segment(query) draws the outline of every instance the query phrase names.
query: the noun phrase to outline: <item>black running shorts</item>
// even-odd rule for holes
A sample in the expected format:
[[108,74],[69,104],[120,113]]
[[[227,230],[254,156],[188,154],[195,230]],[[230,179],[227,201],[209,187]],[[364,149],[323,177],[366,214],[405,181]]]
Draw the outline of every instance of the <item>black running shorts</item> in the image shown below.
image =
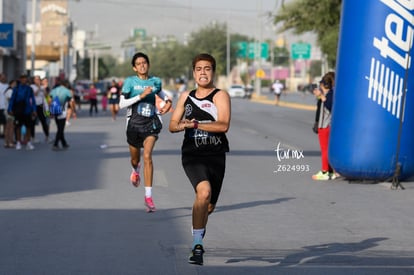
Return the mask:
[[[128,121],[126,133],[127,139],[128,144],[137,148],[142,148],[144,140],[149,136],[153,136],[158,140],[158,135],[163,125],[158,121],[161,121],[156,117],[152,118],[142,117],[137,117],[133,120],[129,119]],[[159,127],[153,128],[153,121],[159,122],[162,126],[156,125]]]
[[138,148],[143,148],[143,144],[145,139],[149,136],[153,136],[157,139],[156,140],[158,139],[158,134],[156,133],[145,133],[139,132],[133,129],[127,129],[126,133],[127,139],[127,143],[132,146]]
[[188,155],[186,154],[182,155],[182,164],[185,172],[195,190],[199,182],[205,181],[209,181],[211,188],[211,196],[210,203],[215,205],[217,202],[220,193],[225,172],[225,167],[226,157],[225,153],[217,155],[212,155],[202,156]]

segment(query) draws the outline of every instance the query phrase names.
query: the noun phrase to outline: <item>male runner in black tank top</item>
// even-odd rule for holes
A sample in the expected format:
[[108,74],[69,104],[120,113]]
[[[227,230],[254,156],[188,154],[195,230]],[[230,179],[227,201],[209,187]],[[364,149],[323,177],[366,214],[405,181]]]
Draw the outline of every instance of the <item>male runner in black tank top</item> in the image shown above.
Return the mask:
[[185,131],[182,147],[182,165],[195,191],[195,197],[192,216],[193,236],[192,252],[189,258],[189,263],[203,265],[203,239],[209,214],[213,212],[219,196],[225,172],[226,154],[229,150],[228,140],[225,134],[228,130],[230,125],[231,111],[230,97],[227,92],[216,88],[213,83],[216,64],[215,60],[210,54],[198,54],[193,61],[193,76],[197,86],[197,90],[183,92],[180,97],[170,120],[169,129],[172,133]]

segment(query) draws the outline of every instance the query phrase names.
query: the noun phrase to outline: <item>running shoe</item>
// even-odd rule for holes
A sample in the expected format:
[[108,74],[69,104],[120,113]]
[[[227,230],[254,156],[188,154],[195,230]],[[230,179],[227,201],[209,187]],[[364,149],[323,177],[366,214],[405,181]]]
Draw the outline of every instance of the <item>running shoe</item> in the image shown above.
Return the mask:
[[147,208],[147,212],[154,212],[156,209],[152,199],[152,197],[145,197],[145,203],[144,203]]
[[328,172],[324,172],[320,171],[318,173],[312,176],[312,179],[315,180],[329,180],[330,178],[330,176]]
[[134,171],[132,171],[130,176],[130,180],[133,186],[138,187],[140,184],[140,176],[138,172]]
[[22,148],[21,144],[22,143],[18,142],[16,144],[16,148],[15,146],[16,150],[21,150]]
[[192,264],[203,265],[203,258],[204,250],[202,245],[198,244],[197,244],[192,251],[188,260],[189,263]]
[[34,150],[35,148],[32,144],[31,142],[28,142],[26,146],[26,149],[29,150]]
[[331,172],[333,173],[329,173],[329,179],[332,180],[336,179],[338,176],[335,172]]

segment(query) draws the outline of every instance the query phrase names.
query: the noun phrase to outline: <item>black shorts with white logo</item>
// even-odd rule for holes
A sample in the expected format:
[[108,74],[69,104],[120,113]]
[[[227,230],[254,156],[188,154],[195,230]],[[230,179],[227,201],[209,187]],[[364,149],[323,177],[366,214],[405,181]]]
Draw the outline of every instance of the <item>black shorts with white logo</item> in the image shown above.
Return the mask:
[[220,193],[224,177],[226,164],[226,156],[224,152],[220,154],[210,155],[194,155],[182,154],[182,164],[186,174],[189,179],[195,190],[198,184],[203,181],[209,181],[211,188],[211,195],[210,204],[216,204]]
[[151,117],[136,116],[128,120],[126,133],[127,139],[128,144],[137,148],[142,148],[144,140],[149,136],[153,136],[158,140],[158,135],[161,130],[162,126],[157,116]]

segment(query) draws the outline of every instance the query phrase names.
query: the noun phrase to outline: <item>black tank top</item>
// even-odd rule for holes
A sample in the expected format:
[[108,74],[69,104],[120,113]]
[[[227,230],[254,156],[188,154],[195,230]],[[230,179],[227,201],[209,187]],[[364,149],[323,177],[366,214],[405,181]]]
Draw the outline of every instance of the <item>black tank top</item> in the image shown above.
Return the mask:
[[[225,133],[215,133],[197,129],[186,129],[182,146],[182,153],[185,154],[204,155],[221,154],[229,151],[229,145]],[[206,123],[217,120],[217,109],[213,102],[213,98],[220,89],[216,89],[206,97],[200,99],[195,97],[196,89],[190,92],[184,104],[185,110],[184,118],[190,120],[194,119],[199,121],[201,123]]]

